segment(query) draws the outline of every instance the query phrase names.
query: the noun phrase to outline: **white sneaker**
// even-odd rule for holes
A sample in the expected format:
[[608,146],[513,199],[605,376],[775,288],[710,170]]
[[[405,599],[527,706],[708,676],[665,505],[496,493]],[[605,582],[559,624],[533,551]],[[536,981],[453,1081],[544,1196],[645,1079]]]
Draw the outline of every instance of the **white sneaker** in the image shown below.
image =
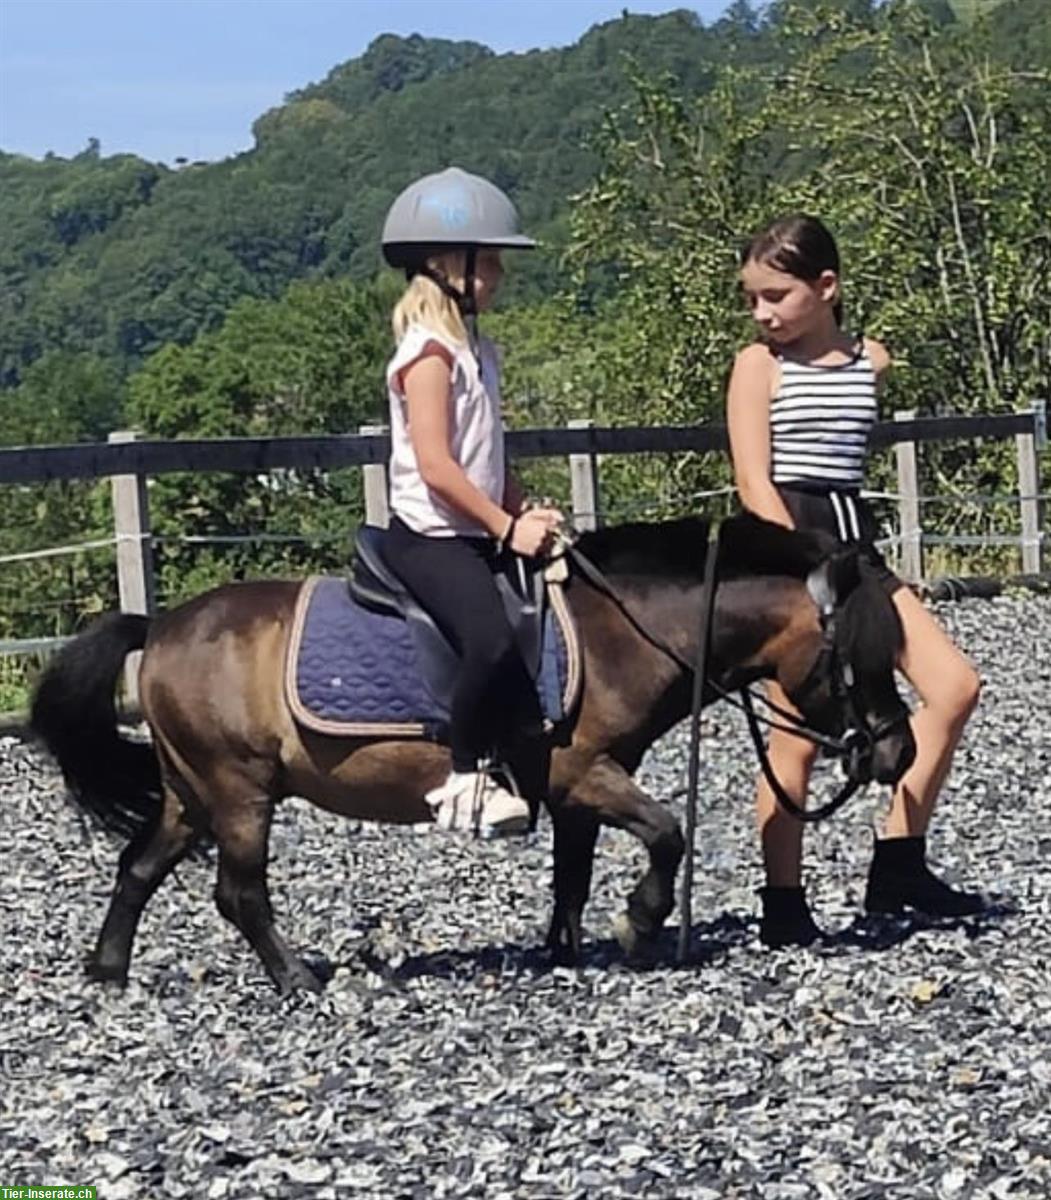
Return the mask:
[[490,838],[511,836],[527,832],[530,821],[530,810],[527,802],[499,785],[488,775],[482,772],[457,772],[453,771],[442,785],[426,794],[425,799],[436,810],[435,823],[442,829],[467,832],[478,832],[481,836]]

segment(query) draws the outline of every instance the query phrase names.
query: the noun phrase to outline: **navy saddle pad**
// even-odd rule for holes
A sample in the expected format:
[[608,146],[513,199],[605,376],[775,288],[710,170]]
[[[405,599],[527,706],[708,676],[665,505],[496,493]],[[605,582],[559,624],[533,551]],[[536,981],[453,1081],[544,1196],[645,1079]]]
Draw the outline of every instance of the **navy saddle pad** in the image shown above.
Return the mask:
[[[415,736],[442,739],[448,722],[448,697],[435,693],[420,668],[418,644],[405,618],[362,606],[352,599],[346,578],[312,576],[302,585],[290,639],[286,667],[286,697],[296,721],[313,731],[340,736]],[[580,691],[580,656],[574,627],[560,593],[545,612],[537,678],[538,693],[545,717],[555,725],[568,715]]]

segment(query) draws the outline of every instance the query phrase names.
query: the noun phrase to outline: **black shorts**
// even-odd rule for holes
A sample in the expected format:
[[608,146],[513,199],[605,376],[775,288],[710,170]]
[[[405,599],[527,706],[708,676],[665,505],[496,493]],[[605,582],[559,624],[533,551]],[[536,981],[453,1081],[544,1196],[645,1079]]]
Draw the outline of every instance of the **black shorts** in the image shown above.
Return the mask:
[[820,484],[783,483],[775,485],[797,528],[807,530],[817,530],[829,533],[845,544],[861,545],[863,570],[882,585],[889,596],[906,585],[891,569],[875,545],[878,534],[878,526],[870,507],[854,488],[832,489]]

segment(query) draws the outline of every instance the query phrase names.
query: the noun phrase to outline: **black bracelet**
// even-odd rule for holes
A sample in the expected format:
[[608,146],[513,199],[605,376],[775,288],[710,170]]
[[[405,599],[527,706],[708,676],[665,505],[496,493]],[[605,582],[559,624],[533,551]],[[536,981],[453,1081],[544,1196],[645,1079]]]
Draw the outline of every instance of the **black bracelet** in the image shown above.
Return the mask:
[[519,516],[512,516],[509,524],[503,536],[497,540],[497,547],[499,552],[503,552],[505,548],[509,548],[514,531]]

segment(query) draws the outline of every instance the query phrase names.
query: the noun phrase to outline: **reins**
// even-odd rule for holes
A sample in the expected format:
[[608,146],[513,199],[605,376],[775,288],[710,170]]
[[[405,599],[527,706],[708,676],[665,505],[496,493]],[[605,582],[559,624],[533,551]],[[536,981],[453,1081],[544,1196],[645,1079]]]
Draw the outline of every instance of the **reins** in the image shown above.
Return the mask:
[[[760,717],[755,713],[751,695],[747,689],[742,689],[742,705],[748,726],[757,754],[763,776],[781,806],[801,823],[816,823],[829,817],[837,811],[853,796],[860,786],[860,780],[848,780],[831,800],[816,809],[804,809],[787,793],[773,769],[759,726]],[[844,746],[844,751],[848,752],[852,747]]]
[[697,656],[693,679],[687,795],[686,802],[685,855],[682,890],[680,898],[680,921],[677,951],[677,959],[680,964],[686,961],[692,927],[692,903],[697,799],[699,775],[701,716],[714,611],[718,549],[718,522],[712,522],[709,531],[702,590],[701,615]]
[[[778,705],[765,696],[753,694],[747,686],[739,688],[741,700],[715,680],[709,677],[704,682],[723,700],[748,715],[750,709],[755,721],[809,741],[838,755],[849,749],[842,740],[824,734],[808,725],[802,718]],[[588,582],[609,599],[637,633],[687,673],[696,673],[696,664],[689,661],[664,639],[650,629],[635,615],[602,572],[575,546],[571,544],[565,548],[576,569]],[[756,698],[788,723],[782,723],[755,711],[751,703]],[[710,548],[717,548],[717,541],[709,541]],[[714,614],[713,608],[709,614],[709,621]],[[706,558],[705,569],[707,574],[708,563]]]

